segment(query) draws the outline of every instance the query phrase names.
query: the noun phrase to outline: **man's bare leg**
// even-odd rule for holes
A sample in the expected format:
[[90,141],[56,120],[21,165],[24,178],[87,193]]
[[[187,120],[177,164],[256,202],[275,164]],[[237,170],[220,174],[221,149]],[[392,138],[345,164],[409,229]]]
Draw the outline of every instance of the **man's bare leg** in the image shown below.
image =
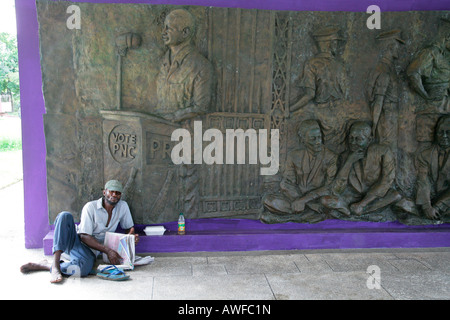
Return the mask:
[[28,263],[20,267],[20,271],[23,273],[27,273],[35,271],[51,271],[51,278],[50,283],[58,283],[62,281],[62,274],[60,268],[60,260],[62,251],[55,251],[54,256],[53,263],[51,264],[46,260],[39,263]]
[[51,265],[47,260],[44,260],[38,263],[32,263],[32,262],[25,264],[21,266],[20,271],[23,273],[27,273],[35,271],[50,271]]
[[59,250],[54,253],[54,259],[51,268],[51,278],[50,282],[53,283],[58,283],[62,281],[63,280],[61,271],[60,266],[60,260],[62,252],[63,251]]

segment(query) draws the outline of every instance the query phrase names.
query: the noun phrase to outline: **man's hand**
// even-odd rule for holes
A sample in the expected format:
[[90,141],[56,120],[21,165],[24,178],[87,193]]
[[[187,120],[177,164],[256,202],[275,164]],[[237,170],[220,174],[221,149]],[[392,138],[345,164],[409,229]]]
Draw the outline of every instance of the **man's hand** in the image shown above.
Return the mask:
[[109,249],[106,254],[107,254],[108,259],[112,265],[113,264],[116,265],[121,264],[122,260],[121,256],[115,251],[111,249]]
[[135,243],[136,245],[139,241],[139,234],[136,234],[135,231],[134,227],[131,228],[127,230],[126,231],[128,235],[134,235],[135,239]]
[[359,160],[363,159],[364,157],[364,151],[362,150],[358,150],[351,153],[350,154],[347,159],[347,163],[348,162],[352,164]]
[[429,206],[425,206],[424,205],[423,210],[426,216],[430,219],[439,219],[439,211],[435,208],[430,205]]
[[92,249],[100,251],[104,253],[108,256],[108,260],[113,264],[120,264],[122,259],[120,255],[115,251],[99,243],[93,236],[86,234],[81,233],[80,236],[82,242]]

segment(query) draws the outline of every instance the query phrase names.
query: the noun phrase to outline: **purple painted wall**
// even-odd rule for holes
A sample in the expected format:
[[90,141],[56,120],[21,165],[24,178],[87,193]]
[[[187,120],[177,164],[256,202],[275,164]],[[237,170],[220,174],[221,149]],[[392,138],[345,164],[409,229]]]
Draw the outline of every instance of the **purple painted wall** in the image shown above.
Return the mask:
[[18,42],[21,97],[22,127],[24,193],[25,235],[25,247],[30,248],[38,248],[42,246],[42,240],[49,228],[48,223],[46,185],[45,140],[43,129],[43,115],[45,111],[42,90],[39,50],[38,27],[35,2],[28,0],[16,0],[16,7],[17,30]]
[[[26,248],[41,248],[43,244],[43,239],[49,230],[46,188],[45,140],[43,126],[43,116],[45,109],[42,91],[42,83],[40,65],[38,27],[35,0],[16,0],[16,11],[18,38],[19,60],[22,113],[23,160],[24,180],[25,242]],[[137,3],[210,6],[251,8],[281,10],[316,11],[342,11],[365,12],[370,5],[378,5],[382,11],[446,10],[450,10],[450,0],[333,0],[157,0],[153,1],[137,0],[82,0],[74,2],[111,3]]]

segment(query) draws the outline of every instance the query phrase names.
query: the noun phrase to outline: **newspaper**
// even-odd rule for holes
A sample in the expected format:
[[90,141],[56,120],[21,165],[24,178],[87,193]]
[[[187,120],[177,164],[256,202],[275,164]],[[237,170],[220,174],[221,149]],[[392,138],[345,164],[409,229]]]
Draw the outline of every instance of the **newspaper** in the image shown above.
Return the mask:
[[[148,264],[154,261],[154,258],[149,256],[144,257],[136,256],[135,251],[135,239],[134,235],[123,234],[119,233],[107,232],[106,231],[104,244],[105,246],[118,252],[118,253],[122,258],[121,264],[115,266],[124,270],[134,270],[134,266],[144,265]],[[98,266],[98,269],[102,269],[107,266],[111,264],[106,254],[104,252],[102,255],[103,261],[107,264],[102,264]]]

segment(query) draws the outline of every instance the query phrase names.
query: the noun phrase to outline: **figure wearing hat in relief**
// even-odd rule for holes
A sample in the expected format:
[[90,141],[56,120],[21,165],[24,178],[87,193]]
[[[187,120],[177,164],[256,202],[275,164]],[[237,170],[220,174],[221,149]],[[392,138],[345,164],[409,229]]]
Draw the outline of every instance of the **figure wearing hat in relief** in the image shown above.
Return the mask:
[[[318,119],[322,125],[325,143],[330,147],[335,147],[343,142],[341,135],[343,122],[343,114],[339,114],[339,110],[342,105],[342,101],[347,97],[347,92],[348,88],[345,69],[343,63],[337,59],[339,41],[343,40],[339,35],[339,28],[328,27],[317,30],[313,34],[319,53],[305,63],[302,76],[298,86],[304,90],[304,95],[296,102],[290,106],[290,112],[292,113],[307,106],[310,102],[314,102],[314,111],[316,119]],[[339,152],[343,150],[333,150]]]
[[369,75],[366,89],[370,107],[372,114],[372,135],[381,143],[390,147],[394,153],[397,148],[398,124],[399,82],[394,62],[399,56],[400,46],[405,43],[401,38],[401,30],[392,30],[390,31],[381,33],[375,39],[380,42],[382,49],[381,58]]
[[450,19],[441,18],[439,31],[435,42],[421,50],[407,68],[407,75],[410,87],[425,100],[425,104],[419,111],[416,119],[417,139],[420,142],[429,142],[433,141],[433,128],[438,118],[442,115],[450,113],[450,102],[449,98],[450,90]]

